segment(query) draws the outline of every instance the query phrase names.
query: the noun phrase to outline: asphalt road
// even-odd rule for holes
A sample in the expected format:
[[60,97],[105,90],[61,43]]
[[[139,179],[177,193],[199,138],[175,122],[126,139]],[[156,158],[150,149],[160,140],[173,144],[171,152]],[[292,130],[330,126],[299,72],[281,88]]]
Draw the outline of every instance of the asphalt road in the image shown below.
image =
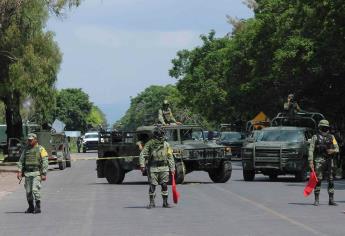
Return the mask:
[[[83,236],[92,235],[161,235],[261,235],[345,235],[344,215],[345,205],[345,181],[337,181],[335,199],[340,203],[338,207],[329,207],[327,193],[324,187],[321,193],[321,206],[317,207],[312,206],[313,197],[305,198],[303,194],[304,183],[293,182],[292,178],[280,178],[275,182],[270,182],[265,176],[258,176],[254,182],[243,182],[242,177],[242,171],[239,163],[234,163],[234,168],[231,180],[225,184],[215,184],[211,182],[207,174],[202,172],[195,172],[187,175],[185,184],[177,186],[181,196],[179,204],[170,209],[162,208],[160,194],[157,194],[157,208],[149,210],[145,208],[148,201],[148,187],[143,176],[137,171],[132,171],[126,175],[124,185],[110,185],[103,179],[96,179],[95,161],[81,161],[72,162],[72,167],[63,171],[53,170],[49,172],[48,181],[43,184],[42,214],[35,215],[23,213],[27,207],[23,185],[13,193],[6,196],[0,202],[0,235],[30,235],[34,236],[49,235],[79,235]],[[76,157],[96,157],[96,153],[78,154]]]

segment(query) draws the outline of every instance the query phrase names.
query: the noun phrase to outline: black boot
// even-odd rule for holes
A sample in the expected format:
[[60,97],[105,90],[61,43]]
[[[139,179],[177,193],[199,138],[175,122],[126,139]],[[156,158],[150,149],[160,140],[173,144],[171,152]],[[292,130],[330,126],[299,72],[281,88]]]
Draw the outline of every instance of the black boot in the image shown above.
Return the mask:
[[34,213],[34,205],[33,200],[28,200],[29,207],[28,208],[25,212],[26,213]]
[[155,200],[154,202],[155,196],[154,195],[150,195],[150,202],[148,206],[146,207],[149,209],[156,207],[155,206]]
[[333,206],[337,206],[338,204],[334,202],[334,194],[329,194],[329,205]]
[[34,212],[36,214],[41,213],[41,204],[39,203],[41,203],[39,199],[37,202],[36,200],[36,204]]
[[319,206],[319,194],[315,194],[317,193],[313,194],[315,195],[315,200],[313,205],[315,206]]
[[163,195],[162,198],[163,196],[163,208],[170,208],[170,205],[168,203],[168,196]]

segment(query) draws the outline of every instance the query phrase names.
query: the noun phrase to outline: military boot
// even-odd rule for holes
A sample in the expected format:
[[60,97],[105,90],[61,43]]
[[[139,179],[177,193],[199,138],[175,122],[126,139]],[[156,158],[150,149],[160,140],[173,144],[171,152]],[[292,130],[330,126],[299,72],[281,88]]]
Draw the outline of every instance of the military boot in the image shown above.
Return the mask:
[[41,204],[39,203],[41,203],[39,199],[37,202],[36,200],[36,205],[34,211],[35,214],[41,213]]
[[28,200],[29,207],[28,208],[25,212],[26,213],[34,213],[34,205],[33,200]]
[[163,196],[163,208],[170,208],[170,205],[168,203],[168,196],[163,195],[162,198]]
[[333,206],[337,206],[338,205],[335,201],[334,203],[334,194],[329,194],[329,205]]
[[313,205],[315,206],[319,206],[319,194],[315,194],[315,200]]
[[150,202],[148,206],[147,205],[147,209],[150,209],[155,207],[155,200],[154,202],[155,196],[154,195],[150,195]]

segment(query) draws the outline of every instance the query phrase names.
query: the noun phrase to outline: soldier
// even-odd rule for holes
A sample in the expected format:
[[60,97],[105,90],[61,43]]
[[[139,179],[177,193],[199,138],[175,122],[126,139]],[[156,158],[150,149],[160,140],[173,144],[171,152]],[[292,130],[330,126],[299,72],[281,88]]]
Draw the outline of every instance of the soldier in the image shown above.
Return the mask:
[[77,139],[77,147],[78,153],[80,153],[82,142],[82,138],[79,136]]
[[161,192],[163,200],[163,208],[169,208],[168,199],[168,188],[167,184],[169,180],[169,170],[173,175],[175,172],[175,165],[173,156],[172,149],[168,143],[164,139],[164,131],[156,126],[153,133],[153,138],[145,144],[144,148],[140,155],[139,159],[141,171],[144,173],[145,171],[145,160],[147,160],[148,171],[149,177],[149,198],[150,202],[147,208],[149,209],[155,207],[155,191],[157,184],[161,185]]
[[302,111],[298,104],[295,100],[294,98],[294,94],[289,94],[287,100],[286,104],[285,102],[284,105],[284,109],[288,114],[289,115],[294,116],[297,112],[301,112]]
[[[20,159],[18,163],[18,168],[17,177],[20,181],[25,176],[25,185],[26,195],[29,207],[24,213],[41,213],[41,196],[40,192],[41,186],[41,181],[45,181],[48,168],[48,155],[44,147],[40,146],[38,143],[36,134],[30,133],[28,136],[27,146],[24,149],[21,155]],[[34,204],[34,199],[35,201],[35,207]]]
[[319,129],[318,133],[312,137],[310,144],[309,151],[309,159],[308,157],[310,167],[313,171],[315,165],[315,169],[318,180],[317,184],[314,191],[315,199],[314,205],[317,206],[319,205],[319,197],[321,186],[321,182],[325,174],[327,175],[328,183],[329,205],[335,206],[338,204],[334,202],[334,194],[333,169],[333,158],[335,154],[339,152],[339,148],[336,140],[333,135],[329,134],[329,122],[326,120],[321,120],[318,125]]
[[174,117],[171,110],[170,105],[168,101],[169,100],[164,100],[162,108],[160,109],[159,110],[158,118],[160,123],[164,125],[176,124],[180,124],[180,122],[177,122]]

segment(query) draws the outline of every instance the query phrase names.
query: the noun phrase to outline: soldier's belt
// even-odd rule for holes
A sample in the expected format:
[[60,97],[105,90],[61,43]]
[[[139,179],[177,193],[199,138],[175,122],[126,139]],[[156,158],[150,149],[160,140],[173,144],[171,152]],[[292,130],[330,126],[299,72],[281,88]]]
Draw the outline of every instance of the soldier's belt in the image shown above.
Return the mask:
[[168,162],[164,160],[165,161],[149,161],[148,165],[151,167],[159,167],[168,166]]

